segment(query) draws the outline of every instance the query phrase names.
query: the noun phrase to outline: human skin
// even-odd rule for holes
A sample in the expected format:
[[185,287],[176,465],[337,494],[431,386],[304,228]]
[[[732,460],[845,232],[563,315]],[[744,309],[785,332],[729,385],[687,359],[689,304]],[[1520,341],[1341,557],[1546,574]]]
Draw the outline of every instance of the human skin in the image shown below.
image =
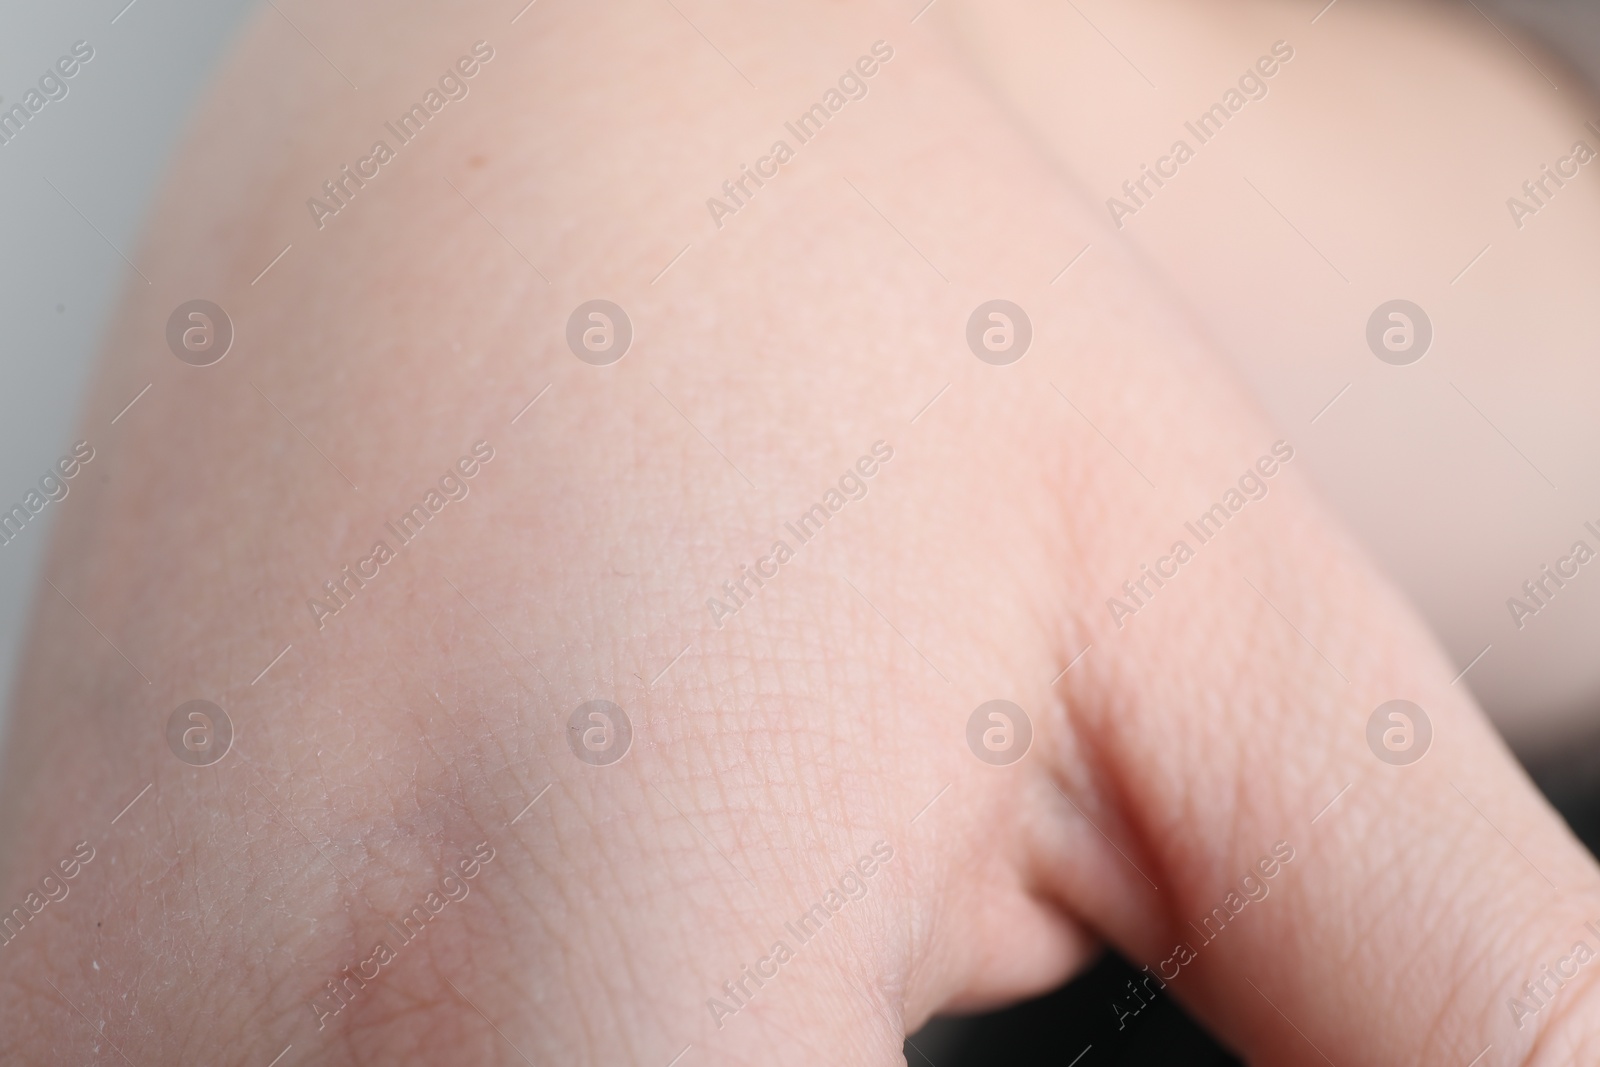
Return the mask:
[[[269,12],[241,45],[173,170],[138,260],[155,283],[125,300],[81,432],[98,450],[58,527],[7,747],[0,810],[5,907],[85,839],[96,859],[0,953],[0,1060],[152,1063],[300,1063],[647,1063],[901,1063],[901,1039],[937,1011],[998,1004],[1060,983],[1108,943],[1154,966],[1281,840],[1295,856],[1168,988],[1251,1063],[1443,1063],[1567,1064],[1594,1055],[1592,967],[1517,1029],[1504,1002],[1600,919],[1595,865],[1522,776],[1415,615],[1317,501],[1295,459],[1134,617],[1114,623],[1105,604],[1279,440],[1164,293],[1118,250],[1066,288],[1048,282],[1100,222],[943,38],[896,7],[691,11],[641,4],[460,15],[345,5],[303,26],[362,88],[355,94]],[[470,89],[319,232],[304,201],[477,39],[496,49]],[[719,230],[703,202],[880,38],[895,48],[869,89]],[[305,604],[480,438],[495,455],[416,540],[320,629]],[[880,439],[894,457],[737,615],[715,626],[705,603]],[[311,1001],[481,841],[495,849],[470,888],[320,1029]],[[730,1019],[707,1006],[880,839],[894,857]],[[201,370],[173,360],[161,338],[172,307],[200,294],[227,307],[239,336],[225,360]],[[567,314],[597,295],[625,306],[637,335],[621,363],[592,368],[565,348]],[[1033,347],[1007,368],[980,363],[963,340],[971,308],[1001,293],[1030,311]],[[224,706],[238,733],[225,760],[196,770],[167,751],[168,715],[197,696]],[[964,739],[973,708],[999,697],[1026,708],[1035,735],[1024,759],[1001,768],[977,760]],[[1421,762],[1394,768],[1367,750],[1368,715],[1395,697],[1426,707],[1435,737]],[[595,697],[626,708],[634,740],[620,763],[590,767],[567,747],[568,715]],[[151,392],[112,428],[108,420],[148,381]]]
[[[1585,165],[1558,187],[1542,174],[1581,140],[1596,149],[1600,106],[1584,81],[1534,41],[1506,39],[1510,25],[1493,5],[1341,1],[1330,7],[1260,0],[1214,4],[1137,0],[1106,7],[998,0],[938,5],[928,16],[948,20],[983,78],[1040,148],[1108,222],[1079,267],[1112,243],[1128,246],[1149,264],[1286,429],[1296,428],[1320,488],[1384,568],[1402,584],[1460,665],[1493,646],[1468,676],[1475,692],[1518,751],[1538,760],[1596,733],[1600,662],[1590,649],[1600,618],[1600,586],[1576,581],[1519,629],[1506,600],[1593,521],[1600,425],[1586,415],[1600,400],[1600,374],[1589,354],[1587,296],[1600,282],[1600,197]],[[1277,41],[1294,51],[1237,114],[1151,197],[1148,206],[1111,227],[1107,202],[1143,165],[1154,165],[1191,123]],[[1422,362],[1398,368],[1371,358],[1362,333],[1373,308],[1398,296],[1419,303],[1431,318],[1435,340]],[[1514,218],[1507,205],[1529,179],[1545,180],[1546,209]]]

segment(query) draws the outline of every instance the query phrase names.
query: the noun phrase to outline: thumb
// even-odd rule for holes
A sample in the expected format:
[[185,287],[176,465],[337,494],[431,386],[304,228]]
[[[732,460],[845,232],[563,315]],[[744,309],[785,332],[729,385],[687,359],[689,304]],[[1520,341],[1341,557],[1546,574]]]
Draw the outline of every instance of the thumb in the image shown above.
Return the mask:
[[[1349,544],[1286,470],[1267,497],[1202,545],[1176,501],[1203,500],[1252,463],[1247,451],[1223,449],[1183,470],[1157,511],[1197,549],[1176,580],[1135,586],[1136,613],[1079,602],[1074,613],[1094,652],[1057,687],[1060,705],[1046,761],[1051,788],[1036,791],[1057,840],[1040,844],[1049,882],[1064,907],[1146,966],[1142,989],[1118,1010],[1133,1011],[1161,989],[1181,999],[1251,1062],[1271,1064],[1534,1064],[1574,1062],[1600,1035],[1593,987],[1600,974],[1600,883],[1594,862],[1524,776],[1413,613]],[[1143,573],[1136,554],[1088,528],[1079,530],[1092,573]]]

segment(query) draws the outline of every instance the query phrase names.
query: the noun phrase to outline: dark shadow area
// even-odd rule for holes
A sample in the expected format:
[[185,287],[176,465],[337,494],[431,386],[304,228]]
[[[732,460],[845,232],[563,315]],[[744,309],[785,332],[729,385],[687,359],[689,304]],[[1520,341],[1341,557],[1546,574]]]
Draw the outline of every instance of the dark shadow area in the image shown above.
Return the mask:
[[[1241,1062],[1228,1053],[1167,993],[1160,993],[1140,1013],[1121,1019],[1117,1004],[1126,1012],[1135,1004],[1127,983],[1142,977],[1138,968],[1110,950],[1089,971],[1050,994],[1001,1011],[966,1018],[936,1018],[906,1042],[905,1053],[909,1067],[1151,1067],[1242,1067]],[[1600,741],[1570,748],[1566,753],[1530,765],[1530,775],[1592,853],[1600,855]]]
[[1109,952],[1086,973],[1046,996],[998,1012],[974,1017],[936,1019],[908,1040],[905,1051],[909,1067],[1109,1067],[1239,1067],[1240,1062],[1225,1051],[1166,993],[1159,994],[1139,1013],[1120,1020],[1115,1004],[1127,1012],[1134,1003],[1127,982],[1143,975],[1119,955]]

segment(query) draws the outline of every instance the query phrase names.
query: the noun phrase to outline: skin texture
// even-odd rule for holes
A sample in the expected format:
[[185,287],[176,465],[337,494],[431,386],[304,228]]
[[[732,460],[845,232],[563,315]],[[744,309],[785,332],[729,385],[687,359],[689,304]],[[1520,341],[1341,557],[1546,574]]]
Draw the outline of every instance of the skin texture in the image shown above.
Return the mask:
[[[697,7],[692,28],[668,7],[537,5],[520,19],[352,6],[325,13],[311,30],[362,88],[355,95],[277,22],[263,20],[242,43],[173,171],[139,260],[157,284],[125,302],[83,426],[98,455],[58,529],[3,774],[4,901],[17,900],[82,839],[95,859],[0,954],[0,1060],[91,1062],[302,1063],[669,1063],[887,1064],[932,1012],[1001,1003],[1064,981],[1105,942],[1158,965],[1279,841],[1294,857],[1168,988],[1252,1063],[1468,1063],[1558,1064],[1592,1058],[1592,967],[1516,1028],[1504,1001],[1600,918],[1595,865],[1525,780],[1414,614],[1316,500],[1297,457],[1133,617],[1114,622],[1105,603],[1281,440],[1221,368],[1194,325],[1130,255],[1116,248],[1067,286],[1049,280],[1103,224],[944,33],[877,6],[766,13]],[[479,38],[495,48],[465,100],[452,102],[320,231],[304,202]],[[703,201],[880,38],[895,52],[856,101],[719,230]],[[320,629],[306,604],[481,439],[495,452],[455,500]],[[738,614],[715,625],[705,603],[880,440],[894,455]],[[494,859],[322,1029],[311,1001],[482,842]],[[731,1019],[707,1006],[881,840],[894,855]],[[226,360],[202,370],[174,361],[161,340],[171,307],[200,293],[228,308],[239,336]],[[224,706],[238,734],[224,761],[200,770],[172,758],[164,732],[174,706],[199,696]],[[962,334],[972,307],[1001,293],[1030,310],[1033,347],[1007,368],[973,359]],[[621,363],[593,368],[565,348],[566,316],[595,296],[626,307],[636,338]],[[1395,697],[1425,706],[1435,737],[1422,762],[1393,768],[1367,750],[1367,717]],[[976,760],[964,737],[974,707],[1001,697],[1028,711],[1032,747],[1006,768]],[[567,717],[595,697],[624,706],[634,735],[624,760],[598,768],[573,757]],[[133,416],[107,427],[127,396],[155,381]]]
[[[1509,42],[1489,19],[1492,5],[1341,2],[1321,13],[1278,2],[1193,3],[1137,0],[1098,10],[1024,0],[938,5],[984,82],[1106,224],[1078,267],[1098,268],[1097,253],[1115,243],[1137,255],[1178,298],[1282,426],[1300,440],[1319,488],[1423,613],[1460,666],[1493,646],[1468,676],[1475,693],[1519,752],[1537,760],[1596,733],[1600,664],[1591,647],[1600,619],[1600,585],[1572,582],[1519,629],[1506,601],[1597,519],[1599,426],[1585,414],[1600,403],[1600,374],[1588,348],[1587,294],[1600,284],[1600,194],[1585,165],[1559,187],[1545,177],[1546,208],[1514,218],[1508,200],[1532,204],[1522,186],[1570,153],[1575,140],[1600,149],[1600,105],[1582,79],[1532,41]],[[1277,42],[1294,52],[1209,142],[1135,214],[1113,227],[1105,202],[1158,160],[1195,119]],[[1417,302],[1431,318],[1435,341],[1421,362],[1398,368],[1373,359],[1361,336],[1372,309],[1398,296]],[[1086,15],[1130,56],[1126,60],[1084,20]]]

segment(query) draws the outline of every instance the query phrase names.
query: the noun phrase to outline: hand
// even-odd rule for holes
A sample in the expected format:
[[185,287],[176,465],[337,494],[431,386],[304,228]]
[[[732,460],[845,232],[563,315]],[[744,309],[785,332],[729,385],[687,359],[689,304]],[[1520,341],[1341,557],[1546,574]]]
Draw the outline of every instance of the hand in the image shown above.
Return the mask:
[[[69,887],[0,947],[0,1047],[6,1060],[268,1063],[288,1045],[287,1063],[899,1063],[901,1038],[935,1012],[997,1004],[1059,984],[1108,941],[1167,979],[1167,988],[1253,1063],[1378,1063],[1571,1063],[1593,1034],[1589,967],[1531,994],[1600,915],[1595,865],[1528,785],[1414,617],[1313,499],[1291,438],[1260,420],[1163,296],[1110,243],[1066,286],[1049,280],[1100,224],[937,38],[891,7],[783,14],[534,6],[513,25],[475,15],[395,18],[357,4],[322,27],[363,87],[349,94],[267,14],[235,57],[163,195],[142,261],[158,284],[128,297],[82,431],[99,451],[50,560],[4,777],[6,906],[47,876]],[[328,218],[303,203],[461,55],[480,60],[470,83]],[[864,56],[878,59],[867,85],[727,216],[702,203]],[[179,363],[157,343],[171,308],[203,293],[236,323],[235,351],[206,369]],[[176,707],[210,699],[233,724],[229,754],[206,767],[173,757],[165,729]],[[565,340],[573,310],[598,297],[622,307],[634,336],[621,361],[587,360]],[[1374,710],[1396,699],[1422,708],[1432,736],[1423,758],[1401,766],[1367,743]],[[968,347],[972,310],[1000,296],[1023,308],[1033,336],[1015,363]],[[135,415],[106,427],[128,394],[155,380]],[[294,250],[253,286],[250,278],[287,242]]]

